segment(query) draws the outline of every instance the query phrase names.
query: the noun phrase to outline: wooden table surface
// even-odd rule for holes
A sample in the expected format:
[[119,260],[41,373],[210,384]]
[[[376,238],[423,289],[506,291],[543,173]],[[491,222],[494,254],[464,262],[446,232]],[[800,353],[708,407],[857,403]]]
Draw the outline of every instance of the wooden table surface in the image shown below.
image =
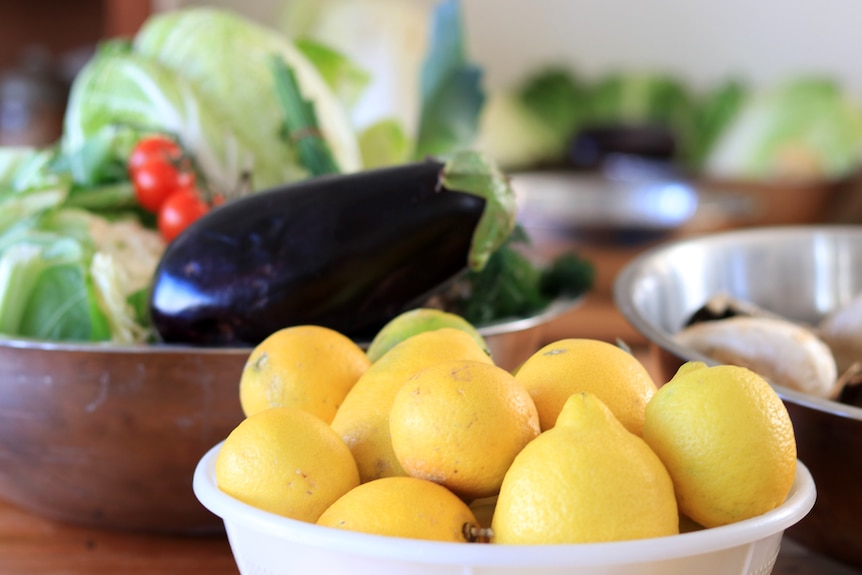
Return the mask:
[[[62,524],[33,515],[0,500],[0,574],[9,575],[239,575],[226,538],[222,535],[199,537],[178,537],[147,535],[99,530]],[[809,551],[785,537],[773,575],[860,575],[862,571],[850,568]]]

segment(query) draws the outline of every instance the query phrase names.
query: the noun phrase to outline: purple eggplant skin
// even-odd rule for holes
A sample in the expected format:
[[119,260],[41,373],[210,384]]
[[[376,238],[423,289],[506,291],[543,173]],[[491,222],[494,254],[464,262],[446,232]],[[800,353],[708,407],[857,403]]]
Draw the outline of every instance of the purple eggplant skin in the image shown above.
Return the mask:
[[184,231],[167,248],[154,275],[149,302],[152,325],[163,342],[210,346],[254,346],[277,330],[291,325],[312,324],[330,327],[358,341],[368,341],[387,321],[404,311],[417,306],[467,269],[472,235],[481,217],[486,200],[478,196],[446,189],[439,183],[443,163],[431,160],[343,176],[326,176],[245,196],[211,211]]

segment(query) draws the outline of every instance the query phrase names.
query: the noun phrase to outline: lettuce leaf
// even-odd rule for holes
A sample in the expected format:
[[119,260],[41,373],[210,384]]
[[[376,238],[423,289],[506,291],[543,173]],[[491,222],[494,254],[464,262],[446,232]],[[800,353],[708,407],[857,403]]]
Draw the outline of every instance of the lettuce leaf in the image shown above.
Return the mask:
[[729,125],[721,132],[705,161],[705,172],[714,177],[738,179],[815,181],[842,179],[857,170],[862,146],[862,111],[859,104],[833,79],[817,76],[796,76],[776,85],[749,95],[741,104]]
[[64,121],[62,148],[64,154],[77,154],[107,130],[122,126],[141,131],[152,131],[173,134],[191,152],[210,185],[226,192],[235,189],[245,168],[253,167],[254,176],[260,185],[271,185],[284,181],[293,174],[287,165],[269,164],[258,159],[256,151],[259,146],[248,141],[232,130],[217,108],[200,96],[192,85],[181,76],[152,60],[130,52],[119,53],[109,50],[99,53],[80,71],[73,84]]

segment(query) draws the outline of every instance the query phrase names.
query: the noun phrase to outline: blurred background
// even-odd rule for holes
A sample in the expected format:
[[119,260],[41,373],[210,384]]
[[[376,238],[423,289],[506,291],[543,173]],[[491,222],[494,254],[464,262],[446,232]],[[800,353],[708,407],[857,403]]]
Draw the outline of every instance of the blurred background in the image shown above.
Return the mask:
[[[765,85],[789,76],[812,71],[832,75],[854,94],[862,94],[862,67],[858,63],[860,4],[843,0],[800,0],[790,3],[779,0],[731,0],[724,2],[694,3],[683,0],[532,0],[528,2],[488,0],[462,0],[470,55],[484,70],[489,88],[514,84],[536,67],[550,62],[569,64],[583,74],[594,75],[619,67],[659,70],[684,77],[695,86],[707,86],[730,75]],[[285,0],[45,0],[40,2],[5,0],[0,7],[0,97],[3,107],[1,142],[47,140],[56,133],[63,88],[100,38],[132,34],[149,13],[192,5],[215,5],[230,8],[269,25],[284,25]],[[405,5],[424,8],[433,4],[432,0],[403,0]],[[48,109],[52,114],[31,120],[27,110]]]

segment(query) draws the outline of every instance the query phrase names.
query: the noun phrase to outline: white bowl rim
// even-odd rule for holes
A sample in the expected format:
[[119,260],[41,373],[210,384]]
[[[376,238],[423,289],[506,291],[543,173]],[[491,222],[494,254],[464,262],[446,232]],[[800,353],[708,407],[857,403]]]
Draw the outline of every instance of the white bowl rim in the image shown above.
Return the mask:
[[[632,287],[642,274],[644,266],[658,256],[696,244],[725,242],[728,238],[734,239],[767,238],[780,243],[781,238],[843,235],[862,239],[862,227],[843,224],[822,224],[818,225],[788,225],[737,229],[669,241],[649,249],[634,257],[618,273],[613,284],[613,299],[618,310],[633,327],[649,341],[681,358],[685,357],[711,365],[719,365],[716,360],[679,344],[666,331],[659,329],[643,318],[630,299]],[[769,382],[781,397],[796,404],[847,418],[862,420],[862,408],[804,393]]]
[[215,463],[223,441],[210,449],[201,459],[196,467],[193,480],[194,494],[204,506],[223,519],[228,526],[238,526],[274,537],[297,541],[320,550],[334,550],[355,555],[390,560],[412,561],[445,565],[534,566],[582,566],[607,564],[610,558],[615,564],[629,564],[693,556],[745,545],[779,533],[801,520],[813,507],[816,497],[814,480],[806,466],[798,460],[794,483],[784,503],[775,509],[756,517],[728,525],[670,536],[638,540],[604,543],[547,545],[512,545],[448,543],[379,536],[324,527],[279,516],[248,505],[222,492],[217,486],[215,476]]

